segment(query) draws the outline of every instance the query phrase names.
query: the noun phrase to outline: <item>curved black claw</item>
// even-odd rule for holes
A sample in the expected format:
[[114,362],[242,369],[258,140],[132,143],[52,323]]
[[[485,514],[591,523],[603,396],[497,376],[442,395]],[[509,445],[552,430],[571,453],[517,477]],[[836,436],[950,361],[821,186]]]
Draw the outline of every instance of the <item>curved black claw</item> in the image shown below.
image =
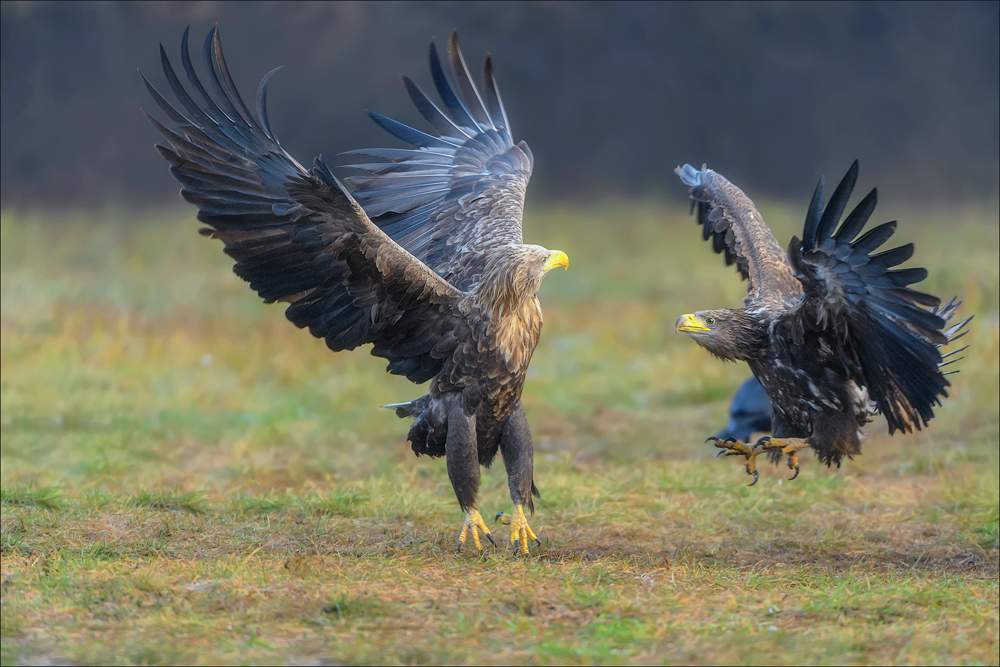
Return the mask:
[[720,457],[724,455],[739,455],[739,452],[735,452],[728,446],[734,443],[740,442],[734,437],[730,437],[721,442],[718,438],[715,438],[714,446],[720,450],[716,457]]
[[480,532],[495,546],[496,544],[479,511],[475,508],[471,508],[467,511],[465,521],[458,539],[458,551],[459,553],[467,538],[471,537],[474,544],[481,556],[484,552],[483,545],[480,536]]
[[529,556],[529,543],[533,542],[540,547],[541,543],[528,523],[523,511],[523,505],[516,504],[514,514],[508,514],[501,511],[496,514],[494,523],[499,520],[502,524],[509,526],[511,530],[510,542],[516,552],[520,553],[526,557]]
[[[759,478],[759,474],[757,470],[754,470],[752,473],[754,479],[752,480],[754,481],[747,485],[751,487],[755,485],[758,482]],[[751,474],[749,470],[748,469],[748,474]]]
[[711,442],[714,444],[719,442],[720,440],[719,438],[714,436],[710,436],[705,440],[705,444],[709,444],[707,443]]
[[492,535],[493,534],[487,533],[486,536],[494,547],[498,546],[497,545]]
[[[520,540],[516,538],[513,542],[514,550],[515,554],[523,557],[526,559],[531,559],[531,553],[527,551],[522,550],[520,544]],[[536,538],[535,542],[540,546],[541,546],[540,542]]]
[[794,471],[792,476],[789,479],[790,482],[798,477],[800,468],[796,451],[788,455],[787,464],[789,468]]
[[498,511],[495,516],[494,525],[495,525],[497,521],[501,519],[505,514],[506,513],[502,511]]

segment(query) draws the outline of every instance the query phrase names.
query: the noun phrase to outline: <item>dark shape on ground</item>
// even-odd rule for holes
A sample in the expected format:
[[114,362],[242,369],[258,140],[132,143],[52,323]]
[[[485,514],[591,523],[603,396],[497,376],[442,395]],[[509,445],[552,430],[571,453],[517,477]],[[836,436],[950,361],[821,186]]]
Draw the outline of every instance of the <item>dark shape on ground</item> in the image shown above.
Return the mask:
[[728,361],[746,361],[772,401],[772,436],[762,438],[753,445],[731,438],[716,442],[721,454],[745,456],[747,473],[758,479],[755,458],[764,451],[776,462],[785,455],[794,478],[798,473],[797,452],[809,446],[828,467],[861,452],[862,427],[878,412],[885,416],[890,432],[918,430],[933,417],[933,409],[947,393],[946,362],[938,348],[962,336],[968,320],[944,329],[959,305],[954,299],[942,308],[939,298],[908,288],[928,276],[924,268],[891,269],[913,256],[913,243],[872,255],[895,232],[896,222],[887,222],[861,234],[876,205],[876,190],[868,194],[837,228],[859,174],[856,160],[824,208],[824,183],[821,178],[806,216],[803,240],[793,237],[785,254],[747,195],[720,175],[708,169],[697,170],[688,165],[676,171],[689,190],[705,238],[749,281],[744,308],[709,310],[681,316],[674,325],[714,355]]
[[355,151],[347,159],[365,175],[348,179],[357,189],[349,194],[319,156],[309,171],[283,150],[271,130],[266,111],[268,73],[258,89],[256,117],[244,104],[229,75],[217,28],[208,35],[203,48],[207,88],[197,76],[189,55],[187,30],[182,41],[182,64],[193,95],[184,88],[161,46],[161,61],[166,78],[183,111],[171,105],[146,81],[147,89],[177,129],[150,119],[168,143],[156,146],[182,187],[181,196],[199,207],[198,219],[209,226],[201,233],[223,241],[225,252],[236,260],[234,270],[268,303],[287,302],[287,319],[321,338],[336,352],[372,343],[372,354],[389,360],[387,370],[419,383],[431,380],[427,396],[393,406],[399,416],[416,418],[408,436],[416,455],[446,456],[449,476],[466,517],[458,546],[470,535],[481,550],[480,532],[494,541],[476,505],[481,465],[489,466],[499,450],[506,466],[513,505],[512,542],[526,554],[533,535],[522,509],[533,511],[533,448],[521,396],[528,365],[540,334],[543,319],[536,294],[547,271],[569,264],[564,253],[522,243],[520,215],[533,160],[525,142],[513,143],[488,56],[485,63],[483,97],[472,83],[454,33],[449,43],[449,57],[459,92],[450,86],[433,45],[430,54],[433,80],[448,113],[443,113],[406,78],[411,97],[435,131],[429,135],[374,113],[372,117],[383,128],[416,148]]
[[748,441],[754,433],[771,433],[771,401],[757,379],[752,376],[743,382],[733,397],[729,410],[729,421],[724,429],[718,432],[715,437],[720,440],[731,438],[742,441]]

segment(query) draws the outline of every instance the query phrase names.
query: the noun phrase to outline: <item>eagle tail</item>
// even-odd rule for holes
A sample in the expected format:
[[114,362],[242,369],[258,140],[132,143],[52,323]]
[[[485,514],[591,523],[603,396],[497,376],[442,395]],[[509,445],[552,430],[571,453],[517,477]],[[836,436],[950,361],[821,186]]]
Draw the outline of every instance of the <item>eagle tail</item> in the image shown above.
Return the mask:
[[411,401],[399,403],[381,405],[379,407],[383,408],[394,409],[398,418],[419,418],[428,408],[430,404],[431,395],[425,395],[417,399]]
[[447,430],[447,423],[435,423],[434,413],[431,409],[431,395],[425,395],[417,399],[408,402],[384,405],[379,407],[394,409],[398,418],[414,418],[407,437],[412,449],[417,456],[426,455],[433,457],[445,456],[445,445]]

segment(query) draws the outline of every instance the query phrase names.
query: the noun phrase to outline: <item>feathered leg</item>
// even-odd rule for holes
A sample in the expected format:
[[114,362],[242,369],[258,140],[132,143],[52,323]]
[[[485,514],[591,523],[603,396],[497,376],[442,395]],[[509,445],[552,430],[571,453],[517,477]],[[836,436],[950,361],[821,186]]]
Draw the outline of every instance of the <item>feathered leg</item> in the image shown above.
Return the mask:
[[483,551],[482,543],[479,534],[480,530],[494,545],[495,542],[479,511],[475,508],[480,482],[480,467],[478,457],[475,414],[470,415],[465,412],[460,394],[449,397],[446,454],[447,470],[461,508],[467,514],[458,541],[459,552],[470,534],[477,549]]
[[541,497],[533,482],[533,443],[523,406],[520,401],[509,418],[501,434],[500,449],[508,477],[509,492],[515,509],[512,516],[499,511],[494,519],[511,526],[511,543],[525,555],[529,553],[528,542],[533,541],[540,547],[540,542],[528,523],[524,513],[524,506],[528,507],[530,514],[535,514],[531,496]]

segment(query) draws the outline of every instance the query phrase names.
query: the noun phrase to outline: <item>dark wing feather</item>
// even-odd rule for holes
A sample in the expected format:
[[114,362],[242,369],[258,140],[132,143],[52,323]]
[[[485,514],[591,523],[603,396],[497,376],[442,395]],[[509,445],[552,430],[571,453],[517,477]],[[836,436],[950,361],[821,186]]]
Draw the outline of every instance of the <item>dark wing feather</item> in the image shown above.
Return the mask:
[[684,183],[690,187],[690,195],[706,240],[712,239],[714,252],[724,254],[727,265],[736,264],[742,277],[749,280],[747,304],[772,311],[780,311],[794,304],[801,295],[801,287],[783,251],[750,199],[739,189],[718,173],[706,168],[698,171],[688,164],[674,170]]
[[486,95],[486,101],[491,119],[493,124],[496,129],[506,129],[509,131],[510,126],[494,75],[491,56],[487,55],[484,62],[483,78]]
[[339,155],[339,164],[356,172],[344,180],[354,188],[352,194],[376,224],[395,241],[459,289],[468,290],[479,280],[485,265],[484,252],[497,246],[522,243],[521,222],[525,192],[534,162],[525,142],[514,143],[488,57],[483,68],[485,98],[479,93],[470,76],[454,32],[449,41],[449,59],[458,91],[450,85],[433,44],[429,52],[433,81],[444,106],[441,110],[407,77],[403,84],[418,110],[434,132],[430,135],[370,111],[372,118],[388,132],[416,149],[362,149]]
[[[954,297],[946,304],[933,308],[932,312],[942,318],[948,328],[943,333],[948,342],[938,345],[939,350],[944,347],[965,336],[969,331],[967,327],[973,318],[973,315],[949,327],[948,324],[957,312],[961,302]],[[966,350],[968,345],[941,354],[942,361],[938,368],[943,368],[958,362],[964,358],[954,356]],[[959,372],[959,369],[949,369],[942,374],[946,376]]]
[[156,146],[171,165],[170,171],[182,185],[182,196],[199,207],[198,219],[210,226],[201,232],[224,241],[226,253],[236,260],[234,270],[267,302],[288,301],[286,316],[299,327],[306,327],[335,351],[373,343],[372,353],[389,360],[388,370],[420,383],[436,375],[460,342],[467,325],[467,296],[439,277],[374,226],[360,206],[344,191],[319,157],[309,172],[281,148],[270,129],[265,110],[267,74],[258,91],[258,119],[250,114],[231,81],[216,28],[206,42],[210,85],[214,98],[200,82],[187,54],[187,31],[183,41],[183,65],[190,84],[204,102],[199,105],[184,88],[163,52],[162,62],[167,81],[187,115],[174,108],[143,78],[155,101],[178,127],[171,129],[150,118],[168,144]]
[[[942,310],[938,298],[909,288],[927,276],[925,268],[892,269],[913,255],[912,243],[872,255],[895,232],[896,222],[881,224],[858,238],[878,202],[875,189],[860,202],[834,233],[857,179],[858,168],[855,161],[821,214],[816,206],[810,206],[802,242],[793,237],[787,253],[806,294],[800,308],[784,317],[781,332],[798,337],[805,330],[834,330],[845,344],[857,377],[887,419],[890,431],[920,429],[933,415],[932,408],[946,392],[948,382],[940,368],[942,360],[938,347],[948,342],[958,331],[943,332],[946,320],[954,314],[954,302]],[[822,180],[813,201],[822,203]]]
[[458,43],[457,32],[453,31],[449,40],[449,58],[455,78],[466,107],[476,124],[480,127],[487,127],[491,129],[496,129],[474,84]]

